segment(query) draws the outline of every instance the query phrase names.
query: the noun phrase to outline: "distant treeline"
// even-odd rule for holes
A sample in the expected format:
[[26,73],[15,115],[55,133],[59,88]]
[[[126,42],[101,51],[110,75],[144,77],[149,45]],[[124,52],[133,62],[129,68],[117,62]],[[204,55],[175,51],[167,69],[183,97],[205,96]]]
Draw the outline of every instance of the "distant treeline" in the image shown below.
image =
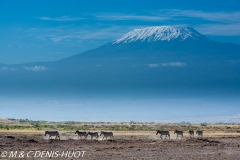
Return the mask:
[[[132,121],[126,122],[104,122],[102,121],[96,122],[72,121],[64,121],[60,122],[41,120],[37,120],[21,119],[7,118],[8,122],[1,122],[0,120],[0,124],[18,124],[35,125],[57,125],[61,124],[68,125],[95,125],[106,124],[110,125],[112,124],[116,125],[117,124],[122,125],[126,124],[135,125],[153,124],[151,125],[157,124],[161,125],[166,124],[180,124],[191,125],[192,123],[184,121],[177,123],[158,123],[153,121],[147,122]],[[240,125],[240,123],[223,123],[225,122],[211,123],[203,122],[198,124],[204,124],[221,125]]]
[[43,130],[96,130],[100,129],[107,130],[119,130],[123,131],[134,130],[143,130],[148,131],[155,130],[155,127],[149,126],[143,125],[145,126],[127,125],[113,125],[115,126],[107,125],[102,125],[98,126],[90,125],[79,125],[61,124],[56,124],[58,125],[50,124],[42,124],[26,125],[22,125],[20,124],[16,125],[12,124],[8,125],[4,124],[0,124],[0,130],[13,130],[18,129],[22,130],[24,129]]

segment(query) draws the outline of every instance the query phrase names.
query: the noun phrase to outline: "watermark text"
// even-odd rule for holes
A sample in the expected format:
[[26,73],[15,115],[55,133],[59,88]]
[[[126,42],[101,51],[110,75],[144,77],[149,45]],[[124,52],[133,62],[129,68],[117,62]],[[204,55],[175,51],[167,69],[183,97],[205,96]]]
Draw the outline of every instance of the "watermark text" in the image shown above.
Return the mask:
[[86,151],[0,151],[0,158],[30,158],[28,157],[35,158],[83,158]]

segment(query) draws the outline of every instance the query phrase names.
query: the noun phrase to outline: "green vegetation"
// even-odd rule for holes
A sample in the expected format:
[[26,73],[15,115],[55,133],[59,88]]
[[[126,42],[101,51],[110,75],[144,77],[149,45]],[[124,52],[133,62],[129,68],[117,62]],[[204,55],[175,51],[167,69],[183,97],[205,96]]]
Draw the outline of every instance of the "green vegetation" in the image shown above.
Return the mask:
[[[84,131],[93,130],[116,131],[147,131],[166,130],[173,131],[176,129],[188,132],[188,130],[205,130],[203,129],[211,130],[215,130],[222,131],[226,130],[226,125],[224,124],[212,125],[212,126],[209,124],[203,128],[200,124],[196,125],[193,125],[188,122],[184,122],[171,124],[160,124],[152,122],[144,122],[146,123],[132,121],[128,122],[78,122],[74,121],[58,122],[40,121],[42,120],[35,121],[27,119],[18,119],[8,118],[7,121],[0,121],[0,130],[54,130],[65,131],[86,130]],[[235,126],[231,126],[231,129],[235,129],[236,130],[240,129],[240,126],[237,124],[233,125]]]

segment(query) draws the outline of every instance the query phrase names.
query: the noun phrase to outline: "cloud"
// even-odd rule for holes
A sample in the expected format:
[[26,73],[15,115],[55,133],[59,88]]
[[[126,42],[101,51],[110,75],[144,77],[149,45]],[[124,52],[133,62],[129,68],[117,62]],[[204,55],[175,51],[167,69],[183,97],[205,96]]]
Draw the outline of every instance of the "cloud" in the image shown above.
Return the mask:
[[[203,34],[210,35],[240,35],[240,11],[224,12],[213,12],[197,10],[185,10],[170,9],[166,10],[150,11],[145,14],[140,15],[122,14],[120,13],[102,14],[94,16],[98,19],[103,20],[110,20],[114,21],[119,20],[130,20],[147,21],[151,22],[160,21],[163,23],[163,21],[170,22],[171,24],[178,25],[190,26],[194,28]],[[186,20],[188,21],[186,24]]]
[[6,67],[2,67],[1,70],[8,70],[8,68]]
[[77,21],[85,19],[94,20],[110,20],[114,21],[119,20],[128,20],[149,21],[154,21],[175,20],[179,20],[179,18],[188,18],[186,17],[193,18],[199,18],[203,20],[206,20],[216,22],[230,23],[233,22],[240,22],[240,11],[226,12],[210,12],[198,10],[185,10],[173,9],[169,9],[167,10],[149,11],[144,14],[139,15],[129,14],[115,13],[117,12],[107,13],[99,13],[88,16],[76,17],[70,17],[65,15],[63,16],[52,18],[54,17],[35,17],[41,20],[52,21]]
[[204,24],[198,25],[195,27],[193,27],[201,33],[201,34],[210,35],[214,35],[229,36],[233,36],[240,35],[240,23],[236,23],[234,24]]
[[163,16],[149,15],[134,15],[120,14],[116,13],[118,14],[111,13],[113,14],[105,14],[96,16],[98,19],[103,20],[114,20],[112,21],[121,20],[130,20],[147,21],[159,21],[168,20],[171,18],[169,17],[165,17],[167,16],[161,17]]
[[[77,41],[77,43],[82,43],[82,41],[89,40],[93,41],[100,40],[112,40],[118,38],[124,34],[135,28],[147,27],[152,25],[156,26],[156,22],[158,22],[157,26],[158,25],[168,25],[186,26],[190,26],[194,28],[201,33],[207,35],[216,35],[225,36],[240,35],[240,11],[230,12],[213,12],[197,10],[184,10],[170,9],[166,10],[148,11],[139,15],[129,14],[125,14],[113,12],[111,13],[95,13],[90,15],[86,15],[75,17],[66,16],[52,17],[35,17],[41,20],[50,21],[79,21],[83,19],[87,19],[92,21],[92,25],[70,26],[58,26],[50,28],[36,28],[28,29],[32,36],[33,33],[37,39],[45,41],[49,40],[55,43],[61,43],[73,41]],[[117,25],[111,25],[109,21],[124,21],[122,20],[131,21],[139,21],[132,25],[125,24],[122,26],[121,24]],[[99,25],[98,21],[102,21],[102,25]],[[106,22],[108,26],[104,25]]]
[[14,68],[2,67],[1,70],[5,70],[14,71],[18,69]]
[[[240,23],[240,11],[224,12],[214,12],[195,10],[186,10],[168,9],[170,10],[165,10],[153,11],[149,12],[153,15],[158,16],[167,17],[173,22],[178,24],[187,20],[188,20],[187,24],[185,23],[184,25],[193,27],[194,28],[200,32],[200,33],[208,35],[224,35],[224,36],[228,35],[232,36],[233,35],[240,35],[240,27],[239,29]],[[194,23],[190,22],[194,21]]]
[[53,18],[49,17],[35,17],[41,20],[52,21],[78,21],[86,18],[78,17],[73,17],[75,18],[66,16],[62,16],[60,17]]
[[234,64],[240,63],[240,59],[236,60],[230,60],[226,61],[227,63]]
[[169,63],[161,63],[161,66],[166,67],[170,66],[171,67],[184,67],[188,65],[186,63],[176,62],[171,62]]
[[219,22],[229,23],[232,22],[240,22],[240,13],[239,11],[231,12],[207,12],[196,10],[163,10],[159,12],[167,14],[171,17],[185,17],[200,18],[204,20]]
[[50,39],[55,42],[60,42],[60,41],[69,39],[76,38],[74,35],[59,35],[61,36],[57,36]]
[[[98,13],[76,17],[65,16],[53,17],[35,17],[41,20],[50,21],[78,21],[83,19],[87,19],[93,22],[91,26],[87,25],[75,26],[59,26],[51,28],[33,28],[28,31],[32,33],[37,33],[36,38],[42,40],[49,40],[55,43],[65,42],[67,41],[76,40],[80,43],[85,40],[108,40],[110,41],[119,37],[131,30],[135,28],[145,27],[147,26],[156,25],[156,22],[161,22],[157,25],[167,25],[167,22],[169,25],[186,26],[190,26],[194,28],[201,33],[207,35],[219,35],[223,36],[228,35],[240,35],[240,11],[230,12],[213,12],[197,10],[187,10],[167,9],[169,10],[148,11],[139,15],[118,13],[114,12],[110,13]],[[99,23],[94,23],[100,21],[98,20],[102,21],[102,24],[110,22],[107,21],[121,21],[125,20],[134,21],[140,21],[133,25],[123,25],[125,26],[117,25],[99,25]],[[144,24],[143,25],[143,21],[148,22]]]
[[148,64],[148,67],[153,68],[161,66],[158,64]]
[[36,66],[32,67],[24,67],[25,70],[33,71],[38,72],[39,71],[43,71],[47,69],[47,67],[41,66]]
[[75,41],[70,45],[80,43],[84,41],[90,41],[107,40],[107,42],[111,41],[121,36],[125,33],[134,28],[136,28],[134,26],[126,27],[122,27],[114,25],[109,25],[111,26],[86,26],[76,27],[60,26],[52,28],[36,28],[32,29],[32,28],[29,29],[29,33],[37,39],[44,41],[50,40],[51,41],[55,43],[60,43],[71,42]]
[[131,20],[150,21],[169,20],[178,20],[175,18],[183,17],[202,18],[200,19],[206,20],[220,22],[240,22],[240,12],[207,12],[195,10],[184,10],[171,9],[167,10],[163,10],[148,12],[152,15],[133,15],[129,14],[113,13],[109,14],[96,15],[96,18],[104,20]]
[[167,63],[155,64],[148,64],[148,67],[152,68],[161,67],[159,66],[166,67],[184,67],[188,65],[186,63],[176,62],[169,62],[171,63]]

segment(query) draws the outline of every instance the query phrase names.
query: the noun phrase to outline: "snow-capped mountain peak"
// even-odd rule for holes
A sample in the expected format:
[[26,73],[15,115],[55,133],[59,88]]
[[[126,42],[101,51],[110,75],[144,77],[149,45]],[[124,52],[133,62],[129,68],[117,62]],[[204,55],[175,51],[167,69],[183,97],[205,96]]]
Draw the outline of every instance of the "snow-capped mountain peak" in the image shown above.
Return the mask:
[[188,27],[184,27],[166,26],[154,26],[156,27],[151,27],[135,29],[129,32],[120,38],[116,40],[113,41],[113,44],[123,43],[127,43],[139,41],[151,42],[156,41],[169,41],[177,39],[180,41],[183,41],[190,38],[193,39],[198,39],[204,36],[192,28]]

